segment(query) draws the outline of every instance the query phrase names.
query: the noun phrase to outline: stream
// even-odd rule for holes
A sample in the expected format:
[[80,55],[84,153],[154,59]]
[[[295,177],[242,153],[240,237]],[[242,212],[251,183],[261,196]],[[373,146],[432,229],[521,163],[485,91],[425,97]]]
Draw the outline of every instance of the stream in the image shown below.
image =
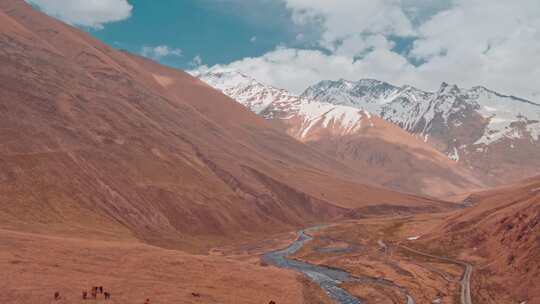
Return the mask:
[[[298,232],[298,238],[285,249],[269,252],[263,255],[262,260],[267,263],[275,266],[281,268],[293,270],[301,273],[320,286],[332,300],[340,304],[367,304],[362,300],[358,299],[339,286],[342,282],[361,282],[391,286],[400,288],[403,292],[402,288],[389,281],[367,277],[362,278],[353,276],[347,272],[341,269],[311,264],[293,259],[288,258],[299,251],[305,244],[313,239],[307,232],[319,229],[322,227],[313,227]],[[414,299],[404,291],[407,299],[407,304],[415,304]]]
[[263,261],[276,267],[294,270],[303,274],[316,283],[328,294],[331,299],[341,304],[363,304],[364,302],[348,293],[347,291],[339,287],[341,283],[349,281],[354,281],[354,279],[349,273],[344,270],[315,265],[287,258],[298,251],[303,247],[305,243],[311,241],[312,237],[306,234],[306,231],[317,229],[315,228],[299,231],[297,240],[295,241],[285,249],[274,251],[267,253],[263,256]]

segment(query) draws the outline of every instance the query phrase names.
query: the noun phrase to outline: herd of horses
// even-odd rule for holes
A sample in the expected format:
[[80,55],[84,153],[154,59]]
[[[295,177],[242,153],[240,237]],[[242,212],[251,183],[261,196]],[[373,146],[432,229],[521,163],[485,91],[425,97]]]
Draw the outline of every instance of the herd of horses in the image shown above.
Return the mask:
[[[111,298],[111,294],[109,291],[105,291],[103,287],[104,286],[95,286],[91,288],[91,289],[89,293],[86,289],[82,291],[82,300],[97,300],[99,295],[102,295],[104,300],[110,300]],[[54,294],[54,300],[62,300],[62,295],[61,297],[60,292],[56,291]],[[149,304],[149,300],[148,299],[148,303],[146,302],[144,304]]]
[[[103,295],[103,299],[106,300],[110,300],[111,298],[111,293],[107,291],[104,290],[103,286],[93,286],[89,294],[87,290],[82,290],[82,300],[96,300],[98,299],[98,295]],[[58,301],[62,299],[60,292],[56,291],[54,294],[54,300]],[[150,299],[146,299],[144,303],[142,304],[151,304]],[[192,293],[192,296],[196,297],[200,297],[200,294],[196,293]],[[269,304],[276,304],[276,302],[270,300]]]

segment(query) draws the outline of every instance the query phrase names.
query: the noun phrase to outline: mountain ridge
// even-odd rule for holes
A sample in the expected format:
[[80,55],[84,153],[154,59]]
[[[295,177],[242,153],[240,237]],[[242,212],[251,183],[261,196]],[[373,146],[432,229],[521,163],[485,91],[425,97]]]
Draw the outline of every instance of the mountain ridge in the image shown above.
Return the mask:
[[[457,99],[458,98],[462,99],[467,103],[477,107],[477,110],[488,107],[497,101],[486,101],[483,99],[493,99],[491,95],[501,98],[519,101],[538,108],[534,110],[540,111],[540,105],[532,101],[509,95],[502,94],[482,86],[475,86],[469,89],[461,89],[457,85],[442,82],[440,88],[434,92],[423,91],[412,86],[407,85],[399,87],[380,81],[377,82],[376,86],[384,85],[387,90],[382,94],[377,91],[373,91],[373,84],[369,87],[364,86],[366,79],[362,79],[356,82],[346,81],[323,81],[308,88],[300,96],[317,100],[328,102],[335,104],[348,104],[362,108],[370,108],[371,112],[378,114],[382,117],[403,127],[407,130],[414,133],[418,133],[415,129],[420,120],[427,110],[431,107],[433,102],[442,102],[438,100],[444,97]],[[417,113],[417,118],[415,122],[411,123],[387,114],[389,110],[394,110],[398,107],[391,105],[401,98],[408,98],[409,102],[420,104],[419,100],[424,103],[428,103],[428,108],[422,113]],[[540,131],[540,124],[533,129],[536,133]],[[343,91],[342,83],[345,83],[349,90]],[[410,92],[414,95],[408,96],[401,96],[405,92]],[[341,91],[335,92],[329,90],[336,87]],[[520,112],[515,111],[511,113],[516,115]],[[371,105],[376,100],[379,104]],[[503,110],[509,112],[508,109],[500,109],[501,113]],[[373,82],[373,79],[367,79],[368,82]],[[425,135],[424,131],[418,135]],[[499,135],[495,140],[500,139]],[[327,84],[332,84],[331,88]],[[488,117],[487,113],[483,117]],[[500,113],[494,113],[495,116]],[[446,110],[454,110],[450,108]],[[538,114],[534,116],[538,118]]]
[[[462,89],[457,86],[443,82],[436,92],[426,92],[415,88],[406,90],[390,85],[386,92],[380,93],[369,88],[355,87],[353,82],[348,82],[348,90],[338,84],[333,88],[327,89],[327,83],[323,81],[307,89],[301,96],[338,104],[349,104],[355,107],[367,109],[387,120],[400,126],[410,133],[420,137],[437,149],[455,160],[464,162],[466,166],[485,175],[491,185],[507,183],[525,176],[533,176],[540,165],[540,104],[526,99],[500,93],[482,86],[476,86],[469,89]],[[517,152],[521,157],[514,157]]]
[[[442,196],[454,194],[461,188],[465,189],[481,187],[482,183],[468,171],[455,164],[451,164],[447,157],[399,128],[364,109],[338,104],[338,105],[291,94],[284,90],[263,84],[248,76],[233,70],[220,70],[195,75],[210,85],[220,90],[248,108],[266,119],[291,136],[316,148],[331,156],[340,160],[363,172],[370,172],[372,179],[366,178],[361,182],[374,182],[378,185],[406,192]],[[437,183],[427,181],[431,178],[445,185],[438,189],[429,189]],[[368,80],[363,83],[374,84],[382,84],[376,80]],[[406,172],[411,172],[417,178],[409,179]],[[431,174],[429,170],[436,172]]]
[[[312,86],[300,95],[292,94],[276,88],[274,94],[264,94],[262,99],[260,91],[269,90],[269,86],[257,82],[256,86],[231,80],[226,83],[205,80],[228,95],[239,101],[255,112],[270,120],[278,109],[276,100],[281,100],[285,103],[300,103],[309,104],[317,101],[330,107],[335,106],[346,107],[338,109],[351,115],[359,110],[378,116],[391,123],[395,124],[417,137],[448,157],[475,172],[486,184],[493,186],[507,183],[525,176],[533,176],[540,165],[540,105],[532,101],[513,96],[502,94],[482,86],[475,86],[469,89],[461,89],[457,85],[444,82],[436,92],[427,92],[410,85],[398,87],[383,81],[368,78],[357,81],[340,80],[336,81],[324,80]],[[238,73],[233,70],[216,70],[226,79],[225,74]],[[217,71],[209,69],[202,77],[212,74]],[[241,86],[243,94],[236,92]],[[250,104],[257,103],[257,110]]]

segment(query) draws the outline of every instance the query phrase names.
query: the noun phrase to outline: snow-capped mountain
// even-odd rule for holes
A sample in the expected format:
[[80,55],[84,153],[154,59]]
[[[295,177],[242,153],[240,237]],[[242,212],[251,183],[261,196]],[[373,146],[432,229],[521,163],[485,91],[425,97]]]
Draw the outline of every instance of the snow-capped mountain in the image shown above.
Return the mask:
[[288,134],[301,140],[306,140],[318,132],[317,126],[321,126],[326,130],[338,135],[344,135],[354,133],[364,126],[369,126],[373,124],[369,112],[352,107],[311,100],[290,93],[284,90],[265,85],[250,77],[239,72],[231,70],[218,70],[196,76],[211,86],[220,90],[245,106],[255,113],[260,115],[267,119],[278,120],[282,123],[295,121],[289,124]]
[[356,82],[343,80],[335,81],[323,81],[307,89],[301,96],[309,99],[364,109],[376,114],[400,126],[408,131],[425,137],[436,136],[444,129],[449,129],[463,125],[465,119],[472,114],[479,115],[484,121],[484,132],[476,134],[473,144],[489,144],[505,138],[512,138],[529,136],[531,140],[537,141],[540,134],[540,104],[515,97],[503,95],[479,86],[471,89],[461,89],[454,85],[443,83],[437,92],[426,92],[410,86],[399,87],[380,81],[367,79]]
[[[480,187],[482,183],[468,170],[457,164],[422,140],[410,134],[394,124],[371,114],[368,107],[359,108],[351,97],[347,102],[327,101],[294,95],[284,90],[263,84],[248,76],[233,70],[215,70],[194,75],[239,102],[297,139],[314,147],[320,151],[339,159],[350,166],[366,173],[366,183],[372,183],[402,191],[439,196],[452,194],[468,188]],[[370,102],[375,105],[382,101],[381,96],[390,97],[392,86],[375,80],[365,80],[362,85],[366,88],[373,87]],[[355,84],[343,81],[341,89],[349,89]]]
[[238,101],[255,113],[259,114],[273,102],[277,100],[285,102],[297,102],[300,97],[291,95],[286,91],[263,85],[254,79],[234,70],[221,70],[195,75],[211,86],[220,90],[227,95]]
[[470,166],[496,178],[510,179],[534,174],[540,172],[540,104],[512,96],[503,95],[480,86],[464,89],[444,83],[437,92],[426,92],[410,86],[399,87],[383,82],[369,79],[353,82],[344,80],[334,81],[323,81],[307,89],[301,96],[305,98],[367,110],[399,126],[429,143],[456,161],[463,161]]

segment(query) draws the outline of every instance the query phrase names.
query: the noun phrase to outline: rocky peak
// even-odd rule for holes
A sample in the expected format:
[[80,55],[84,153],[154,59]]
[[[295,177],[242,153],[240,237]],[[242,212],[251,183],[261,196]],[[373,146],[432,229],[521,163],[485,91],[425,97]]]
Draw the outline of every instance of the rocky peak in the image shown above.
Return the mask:
[[459,95],[461,92],[457,85],[453,84],[449,84],[445,82],[443,82],[437,92],[438,95]]

